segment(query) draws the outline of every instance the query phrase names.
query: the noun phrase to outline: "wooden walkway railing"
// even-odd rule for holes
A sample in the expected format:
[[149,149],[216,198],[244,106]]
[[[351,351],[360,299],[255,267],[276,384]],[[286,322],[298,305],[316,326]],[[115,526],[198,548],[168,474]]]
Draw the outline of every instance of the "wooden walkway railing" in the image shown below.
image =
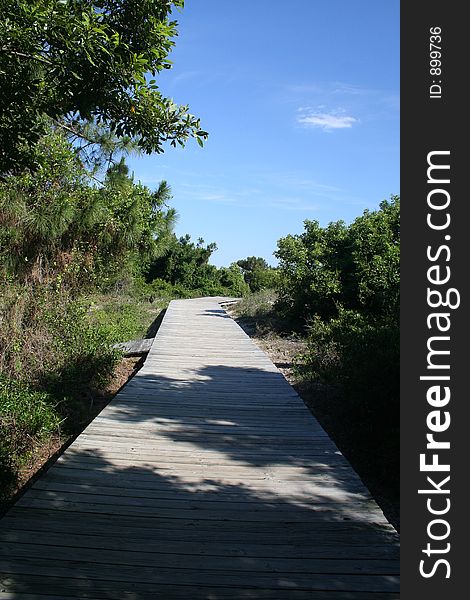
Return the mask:
[[142,369],[64,453],[1,520],[0,599],[51,600],[79,598],[128,600],[185,599],[370,600],[398,598],[398,537],[354,471],[271,361],[223,310],[215,299],[172,301]]

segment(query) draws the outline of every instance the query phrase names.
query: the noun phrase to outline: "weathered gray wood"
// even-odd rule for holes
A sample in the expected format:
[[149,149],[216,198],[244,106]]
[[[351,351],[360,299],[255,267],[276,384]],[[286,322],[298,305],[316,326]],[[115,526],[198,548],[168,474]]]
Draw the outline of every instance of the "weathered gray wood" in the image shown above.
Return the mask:
[[138,501],[128,502],[113,496],[105,503],[82,500],[78,501],[72,500],[68,501],[49,498],[30,498],[26,501],[21,503],[22,507],[41,508],[67,512],[74,511],[87,513],[127,516],[153,517],[157,512],[160,519],[180,519],[193,522],[217,521],[226,523],[231,522],[237,522],[249,528],[252,522],[261,523],[273,522],[298,523],[311,523],[315,521],[354,519],[360,519],[364,522],[373,520],[370,514],[370,503],[364,502],[358,506],[353,504],[343,515],[335,504],[317,505],[314,510],[293,513],[283,506],[275,506],[270,510],[250,506],[240,507],[237,511],[223,503],[211,503],[188,506],[175,504],[171,507],[163,507],[154,502],[146,502],[142,499]]
[[[257,589],[242,586],[242,581],[235,587],[226,587],[187,586],[178,582],[169,586],[133,582],[128,585],[124,582],[113,582],[112,588],[107,581],[95,581],[91,583],[84,579],[68,579],[57,577],[28,575],[23,577],[20,583],[9,578],[0,578],[0,582],[4,588],[26,590],[33,590],[35,593],[5,591],[0,593],[0,600],[59,600],[68,600],[72,598],[86,598],[90,600],[98,600],[94,594],[99,594],[99,599],[148,600],[164,600],[171,598],[182,600],[249,600],[259,599],[280,600],[329,600],[333,597],[337,600],[393,600],[400,597],[396,594],[338,591],[332,596],[331,592],[318,591]],[[51,590],[56,591],[53,596],[49,595]]]
[[[138,536],[134,537],[128,536],[124,539],[97,532],[94,536],[85,533],[71,534],[67,537],[67,542],[73,543],[73,548],[90,548],[108,550],[116,550],[134,552],[140,550],[153,553],[168,555],[178,555],[232,557],[287,558],[349,559],[353,556],[359,559],[374,559],[378,557],[382,560],[386,558],[396,559],[399,557],[398,548],[390,545],[376,545],[360,546],[352,544],[348,546],[325,545],[321,547],[315,544],[305,545],[300,548],[296,545],[264,544],[252,544],[248,546],[236,542],[226,543],[201,541],[197,542],[186,542],[183,549],[178,541],[167,541],[163,546],[159,540],[146,539],[144,545]],[[37,532],[15,529],[9,530],[5,528],[2,538],[5,542],[17,542],[23,544],[33,544],[37,538]],[[64,546],[63,534],[51,532],[48,537],[48,543],[57,546]]]
[[[78,461],[96,466],[96,463],[105,458],[129,467],[135,463],[136,459],[159,465],[166,469],[168,464],[172,466],[178,463],[184,464],[224,465],[224,460],[219,453],[200,453],[192,451],[173,453],[170,444],[166,449],[162,448],[157,452],[152,452],[142,448],[133,452],[123,448],[120,450],[113,447],[111,451],[102,450],[99,457],[92,451],[81,448],[77,453],[77,446],[69,454],[67,458],[62,461]],[[335,471],[349,468],[344,458],[328,456],[328,462],[321,462],[317,455],[313,454],[302,456],[291,456],[291,460],[296,460],[297,466],[306,468],[314,466],[319,470]],[[275,456],[270,455],[266,462],[271,465],[282,466],[285,455],[278,455],[277,460]],[[252,453],[245,456],[245,462],[256,460],[256,456]]]
[[[373,538],[379,544],[390,542],[396,545],[397,535],[389,524],[377,523],[375,528],[371,528],[368,520],[356,520],[342,519],[339,512],[335,520],[330,519],[302,522],[281,521],[276,530],[268,522],[252,521],[249,528],[240,531],[239,522],[244,522],[242,517],[238,522],[228,522],[222,532],[217,523],[211,520],[202,520],[188,519],[184,520],[164,519],[156,512],[151,516],[132,515],[110,519],[105,515],[97,513],[92,515],[85,521],[80,523],[80,511],[69,510],[69,515],[57,513],[52,509],[17,506],[16,511],[10,511],[1,525],[7,527],[13,526],[24,528],[27,522],[30,530],[37,529],[43,531],[50,530],[61,531],[57,527],[70,528],[77,533],[89,526],[91,532],[95,526],[101,529],[106,523],[114,531],[123,531],[144,529],[150,537],[157,534],[163,536],[167,527],[181,532],[182,537],[191,535],[191,531],[202,530],[213,533],[216,538],[222,538],[232,532],[232,539],[242,539],[245,534],[263,534],[256,543],[265,543],[265,535],[282,543],[287,542],[279,537],[279,530],[289,534],[290,538],[302,540],[304,544],[311,545],[313,540],[309,535],[313,532],[320,537],[326,536],[346,545],[351,545],[350,535],[366,536],[369,544]],[[36,519],[52,519],[52,523],[38,523]],[[194,526],[192,529],[187,529],[185,524],[192,522]],[[359,536],[355,543],[361,542]]]
[[136,583],[141,581],[153,584],[170,586],[183,578],[188,586],[206,585],[210,581],[212,585],[227,586],[238,586],[241,580],[252,588],[290,589],[294,587],[303,590],[325,590],[338,591],[342,590],[361,591],[396,592],[398,579],[396,575],[382,574],[325,574],[320,572],[302,573],[278,572],[274,574],[243,571],[219,571],[212,569],[209,562],[206,569],[194,569],[190,567],[156,568],[157,565],[137,567],[133,565],[95,563],[86,561],[49,560],[48,558],[22,558],[16,562],[14,557],[4,560],[5,570],[12,575],[19,575],[23,572],[32,575],[60,576],[99,581]]
[[132,340],[125,342],[116,344],[112,347],[121,350],[124,356],[136,356],[143,355],[148,353],[153,343],[154,338],[150,338],[146,339]]
[[[192,555],[191,568],[201,570],[209,568],[214,571],[226,571],[263,574],[268,573],[327,573],[383,575],[397,575],[396,561],[384,559],[337,558],[289,557],[276,558],[272,557],[234,556],[219,556],[211,554],[206,556]],[[153,567],[157,563],[159,568],[174,569],[187,569],[187,555],[173,554],[149,551],[147,547],[140,549],[136,547],[127,550],[107,548],[105,553],[100,549],[87,547],[83,548],[76,545],[72,548],[64,546],[59,541],[59,545],[26,543],[4,542],[4,550],[10,557],[41,558],[46,555],[52,560],[70,560],[109,565],[135,565],[141,567]]]
[[0,522],[0,599],[53,600],[71,598],[141,600],[189,598],[199,599],[346,600],[376,600],[398,598],[398,537],[356,474],[275,366],[213,299],[172,301],[142,368],[53,466],[24,495]]

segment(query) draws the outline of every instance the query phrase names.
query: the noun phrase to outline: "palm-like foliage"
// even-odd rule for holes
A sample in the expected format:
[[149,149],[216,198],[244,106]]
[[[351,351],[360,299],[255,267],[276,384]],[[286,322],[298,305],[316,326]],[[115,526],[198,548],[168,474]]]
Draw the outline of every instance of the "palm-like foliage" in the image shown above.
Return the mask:
[[54,131],[43,138],[38,155],[41,161],[41,169],[33,174],[25,172],[20,176],[6,177],[0,185],[0,263],[4,275],[13,276],[22,281],[45,281],[58,276],[70,286],[82,286],[117,273],[131,263],[141,265],[161,254],[167,248],[176,217],[176,210],[167,207],[167,203],[171,197],[171,188],[163,181],[154,193],[141,184],[135,184],[123,159],[109,167],[102,187],[92,186],[92,180],[70,144],[60,132]]

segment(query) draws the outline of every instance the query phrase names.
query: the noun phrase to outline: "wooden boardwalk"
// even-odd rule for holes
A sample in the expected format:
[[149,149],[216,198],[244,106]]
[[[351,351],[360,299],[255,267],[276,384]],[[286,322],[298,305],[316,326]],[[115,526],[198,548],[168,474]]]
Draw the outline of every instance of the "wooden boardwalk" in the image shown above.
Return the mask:
[[398,537],[353,470],[268,357],[245,334],[214,299],[172,301],[142,369],[0,522],[0,599],[51,600],[81,598],[127,600],[185,599],[370,600],[398,598]]

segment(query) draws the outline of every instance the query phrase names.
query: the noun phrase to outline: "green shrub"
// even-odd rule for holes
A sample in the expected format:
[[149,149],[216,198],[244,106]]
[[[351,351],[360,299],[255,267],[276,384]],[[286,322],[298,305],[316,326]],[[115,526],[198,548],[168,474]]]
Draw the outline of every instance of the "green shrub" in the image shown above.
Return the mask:
[[68,416],[72,413],[67,409],[79,403],[89,404],[89,395],[109,382],[120,354],[112,349],[112,337],[107,329],[91,322],[88,315],[88,303],[82,300],[73,299],[62,289],[45,285],[30,286],[10,286],[5,288],[0,309],[2,324],[0,335],[0,373],[14,380],[21,381],[36,390],[49,392],[59,401],[61,414]]
[[238,260],[236,264],[240,267],[245,281],[252,292],[258,292],[264,289],[272,289],[276,287],[278,282],[278,273],[277,269],[269,266],[264,258],[252,256],[245,259]]
[[277,297],[276,291],[271,289],[264,289],[244,296],[233,308],[234,314],[243,322],[243,326],[255,330],[257,335],[262,336],[274,331],[280,334],[286,333],[287,327],[282,318],[275,309],[275,305]]
[[399,330],[398,323],[391,319],[374,320],[356,311],[340,310],[339,316],[326,324],[318,318],[314,319],[309,327],[307,354],[302,357],[304,368],[312,379],[335,380],[341,382],[350,397],[357,401],[384,407],[397,400],[399,392],[398,362],[399,354]]
[[249,288],[244,279],[240,268],[235,262],[228,267],[218,268],[208,262],[212,254],[217,248],[215,243],[205,245],[204,240],[200,239],[195,244],[188,235],[178,238],[174,234],[170,241],[166,252],[154,260],[150,262],[146,275],[147,281],[165,297],[184,298],[221,295],[242,296],[249,292]]
[[257,292],[263,290],[275,289],[279,283],[279,273],[277,269],[270,267],[265,269],[254,269],[249,280],[248,283],[252,292]]
[[60,390],[71,396],[76,396],[84,390],[95,390],[100,389],[110,380],[119,355],[111,346],[113,339],[107,327],[96,326],[89,322],[87,316],[88,308],[86,304],[75,301],[64,307],[64,313],[49,309],[45,316],[45,321],[52,335],[52,347],[57,357],[55,365],[49,365],[45,379],[46,383],[55,382],[54,389]]
[[343,419],[347,420],[355,435],[368,448],[373,449],[394,473],[398,473],[399,439],[399,324],[391,318],[373,319],[359,312],[340,310],[339,316],[328,323],[323,323],[318,317],[310,324],[307,351],[299,360],[298,370],[303,378],[331,383],[340,383],[342,388]]
[[50,394],[33,390],[25,384],[11,379],[0,373],[0,498],[6,497],[7,493],[16,480],[18,469],[25,457],[31,450],[36,442],[58,431],[61,421],[57,408],[57,402]]
[[398,320],[399,292],[399,249],[400,245],[399,198],[395,196],[390,200],[382,202],[378,211],[366,211],[349,226],[340,221],[321,227],[317,221],[305,221],[305,231],[299,235],[290,235],[279,240],[276,255],[280,261],[277,310],[291,320],[292,326],[298,329],[305,329],[309,321],[317,315],[325,322],[338,316],[338,310],[342,308],[364,312],[376,318],[388,315]]
[[317,314],[308,324],[307,347],[305,352],[296,359],[296,369],[297,373],[301,378],[305,378],[312,381],[320,381],[326,383],[333,383],[338,380],[341,363],[341,353],[338,342],[333,335],[331,323],[324,323]]
[[230,295],[240,297],[247,295],[249,293],[250,289],[248,285],[245,281],[240,267],[236,263],[232,263],[228,268],[221,268],[218,272],[218,282],[214,284],[214,288],[209,295]]

